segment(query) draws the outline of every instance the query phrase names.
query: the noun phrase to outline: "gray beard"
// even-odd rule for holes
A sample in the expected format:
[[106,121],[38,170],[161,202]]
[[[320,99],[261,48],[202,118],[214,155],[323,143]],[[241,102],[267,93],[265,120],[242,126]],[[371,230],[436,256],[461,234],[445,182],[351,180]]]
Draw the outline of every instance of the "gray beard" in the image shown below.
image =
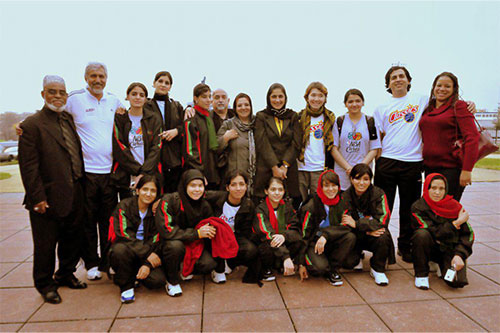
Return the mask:
[[60,112],[64,111],[64,110],[66,106],[66,104],[64,104],[64,105],[60,107],[56,107],[55,105],[47,103],[46,101],[45,104],[50,110],[51,110],[55,112]]

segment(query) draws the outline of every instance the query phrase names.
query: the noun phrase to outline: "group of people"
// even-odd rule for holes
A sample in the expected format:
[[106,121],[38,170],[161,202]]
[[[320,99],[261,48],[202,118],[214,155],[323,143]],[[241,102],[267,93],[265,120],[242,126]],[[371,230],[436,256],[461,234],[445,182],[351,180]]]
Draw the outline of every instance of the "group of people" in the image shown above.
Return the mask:
[[[60,303],[59,285],[82,290],[88,286],[74,276],[77,262],[83,259],[89,280],[101,279],[103,272],[112,272],[114,282],[120,287],[122,303],[135,300],[134,289],[139,283],[151,288],[165,287],[169,296],[182,295],[181,281],[188,280],[195,274],[210,274],[213,282],[224,283],[227,275],[239,265],[248,266],[243,282],[258,283],[274,280],[276,271],[285,275],[324,276],[333,285],[342,285],[340,268],[361,270],[365,251],[371,252],[370,271],[377,285],[387,285],[386,265],[395,263],[395,248],[388,226],[397,188],[400,196],[398,253],[404,261],[414,263],[416,288],[429,289],[429,261],[438,263],[441,271],[454,270],[459,273],[448,284],[459,288],[467,284],[465,262],[472,252],[473,234],[466,211],[459,203],[464,188],[471,183],[471,171],[476,161],[479,135],[473,120],[474,104],[459,100],[457,78],[450,72],[440,73],[433,82],[430,98],[410,92],[412,78],[405,67],[392,66],[385,76],[386,87],[391,96],[387,103],[377,108],[373,117],[363,114],[364,96],[358,89],[349,89],[343,98],[348,113],[337,117],[326,106],[328,90],[321,82],[310,83],[304,94],[305,108],[298,113],[288,108],[285,87],[279,83],[271,85],[266,95],[267,108],[254,114],[250,95],[238,93],[230,110],[228,94],[222,89],[211,90],[206,83],[198,83],[193,90],[193,104],[186,109],[169,95],[174,80],[167,71],[158,72],[153,80],[154,94],[150,99],[145,84],[134,82],[126,90],[127,110],[115,95],[105,92],[107,69],[103,63],[89,63],[85,70],[86,88],[67,94],[64,80],[60,76],[47,75],[43,81],[44,108],[22,122],[19,129],[19,164],[26,193],[24,204],[29,211],[34,243],[34,285],[48,303]],[[56,244],[60,267],[54,274]],[[464,141],[463,147],[454,144],[458,138]],[[422,170],[426,176],[422,195]]]

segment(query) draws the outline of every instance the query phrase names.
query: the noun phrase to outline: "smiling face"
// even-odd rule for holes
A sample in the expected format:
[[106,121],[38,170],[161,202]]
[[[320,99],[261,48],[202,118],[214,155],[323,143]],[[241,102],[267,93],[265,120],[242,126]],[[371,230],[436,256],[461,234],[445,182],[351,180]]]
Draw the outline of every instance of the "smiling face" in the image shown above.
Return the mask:
[[157,194],[157,188],[155,183],[153,182],[147,182],[139,189],[138,194],[139,201],[143,203],[145,205],[149,205],[153,203],[156,198]]
[[46,85],[41,93],[41,94],[45,101],[45,105],[55,112],[60,112],[64,110],[66,104],[67,98],[67,94],[65,85],[61,83],[57,82],[53,82]]
[[441,76],[437,81],[434,87],[433,92],[434,96],[435,96],[437,101],[441,103],[445,103],[453,94],[455,89],[454,84],[451,78],[447,76]]
[[104,68],[100,67],[99,68],[91,70],[89,70],[85,76],[85,79],[89,87],[90,92],[94,95],[100,95],[103,93],[103,89],[105,88],[107,80],[107,76],[105,71]]
[[311,108],[315,111],[319,110],[325,103],[326,102],[326,98],[325,94],[318,89],[317,88],[313,88],[310,92],[307,98],[307,101]]
[[126,98],[129,102],[131,107],[134,108],[142,108],[144,105],[146,101],[146,94],[142,88],[138,86],[136,86],[127,94],[127,98]]
[[226,186],[226,189],[229,193],[228,198],[231,203],[236,204],[240,203],[242,198],[243,198],[246,193],[247,189],[247,185],[244,178],[240,175],[238,175],[231,180],[230,184]]
[[155,89],[155,93],[163,96],[168,94],[171,88],[171,83],[169,77],[166,75],[162,75],[164,76],[161,76],[154,82],[153,86]]
[[247,97],[240,97],[236,102],[236,110],[235,110],[237,114],[239,119],[243,121],[249,120],[252,112],[250,102]]
[[322,186],[323,192],[328,199],[334,199],[338,193],[339,191],[339,187],[338,185],[327,180],[323,180],[322,182]]
[[351,176],[351,182],[354,187],[356,194],[359,196],[366,192],[371,183],[371,180],[368,174],[365,174],[357,178],[352,178]]
[[211,95],[210,91],[206,91],[199,96],[198,97],[194,96],[194,100],[195,104],[206,110],[208,110],[210,106],[212,100],[211,99]]
[[270,95],[270,101],[272,108],[277,109],[275,110],[280,110],[284,107],[286,99],[284,92],[281,89],[277,88],[275,90],[274,88]]
[[443,179],[434,179],[431,183],[429,189],[429,197],[435,202],[437,202],[443,199],[446,193],[446,185]]
[[222,112],[228,109],[229,99],[226,92],[222,89],[218,89],[213,92],[212,97],[212,103],[213,109]]
[[409,80],[406,75],[405,71],[402,69],[397,69],[391,73],[389,80],[389,88],[391,89],[393,97],[402,97],[406,95],[408,91],[408,87],[410,83]]
[[192,199],[194,200],[198,200],[203,196],[205,189],[204,182],[200,179],[193,179],[193,180],[189,182],[186,188],[187,195]]
[[356,114],[360,113],[362,108],[364,105],[363,99],[358,95],[354,94],[350,94],[347,99],[345,103],[345,105],[347,108],[349,113],[352,114]]
[[268,197],[270,201],[273,206],[277,206],[279,203],[283,198],[285,191],[283,184],[276,180],[272,180],[268,188],[266,190],[265,188],[265,193]]

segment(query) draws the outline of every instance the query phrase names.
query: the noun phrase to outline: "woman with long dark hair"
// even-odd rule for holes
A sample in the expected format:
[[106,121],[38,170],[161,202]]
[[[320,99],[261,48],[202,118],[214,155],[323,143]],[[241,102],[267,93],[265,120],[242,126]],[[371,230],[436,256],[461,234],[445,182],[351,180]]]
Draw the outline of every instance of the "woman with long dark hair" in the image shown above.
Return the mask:
[[[419,125],[422,133],[423,149],[423,162],[426,175],[433,173],[439,173],[445,176],[449,186],[448,192],[459,202],[466,186],[472,184],[471,173],[477,158],[479,134],[474,121],[474,115],[467,110],[467,103],[460,100],[458,78],[450,72],[443,72],[436,77],[432,86],[429,102],[421,118]],[[456,139],[463,140],[463,147],[455,146]]]
[[267,94],[267,107],[256,114],[255,129],[257,159],[256,164],[255,189],[254,194],[257,200],[262,200],[265,196],[264,191],[271,177],[279,178],[283,181],[288,191],[288,195],[294,199],[294,205],[297,209],[300,202],[300,195],[298,183],[297,156],[300,137],[300,129],[297,115],[293,110],[286,108],[287,97],[285,87],[279,83],[274,83],[269,88]]
[[239,93],[234,100],[233,106],[236,116],[224,121],[217,134],[219,144],[218,153],[226,155],[227,165],[223,166],[226,174],[231,174],[237,170],[240,170],[248,174],[248,194],[251,198],[253,194],[253,184],[256,168],[256,151],[254,131],[255,123],[255,117],[253,113],[251,98],[246,93]]
[[137,183],[135,196],[124,199],[117,206],[110,219],[109,239],[112,245],[109,253],[111,266],[115,272],[114,281],[120,288],[122,303],[129,303],[135,301],[134,288],[137,280],[149,288],[162,288],[166,282],[162,267],[160,243],[152,210],[153,203],[158,196],[159,182],[155,176],[145,175]]
[[159,136],[161,129],[161,122],[158,116],[144,106],[147,100],[148,93],[146,88],[142,83],[134,82],[127,89],[127,99],[130,103],[130,109],[125,113],[116,113],[115,118],[113,132],[113,157],[114,161],[111,174],[111,180],[118,190],[120,195],[120,200],[132,196],[131,189],[135,188],[135,183],[145,174],[153,175],[157,172],[160,154],[160,150],[159,146],[160,140]]

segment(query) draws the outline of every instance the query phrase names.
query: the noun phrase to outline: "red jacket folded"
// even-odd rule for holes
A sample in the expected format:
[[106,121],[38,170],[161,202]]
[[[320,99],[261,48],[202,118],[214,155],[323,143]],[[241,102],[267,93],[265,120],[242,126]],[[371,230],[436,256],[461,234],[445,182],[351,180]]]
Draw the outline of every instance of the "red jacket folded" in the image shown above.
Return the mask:
[[[204,224],[209,224],[216,228],[216,235],[212,240],[212,257],[219,257],[224,259],[235,258],[239,248],[234,233],[229,225],[221,219],[217,217],[211,217],[201,221],[196,225],[195,229],[200,229]],[[197,240],[185,245],[186,252],[184,257],[182,275],[187,276],[192,273],[195,264],[202,254],[204,247],[204,243],[202,239]]]

